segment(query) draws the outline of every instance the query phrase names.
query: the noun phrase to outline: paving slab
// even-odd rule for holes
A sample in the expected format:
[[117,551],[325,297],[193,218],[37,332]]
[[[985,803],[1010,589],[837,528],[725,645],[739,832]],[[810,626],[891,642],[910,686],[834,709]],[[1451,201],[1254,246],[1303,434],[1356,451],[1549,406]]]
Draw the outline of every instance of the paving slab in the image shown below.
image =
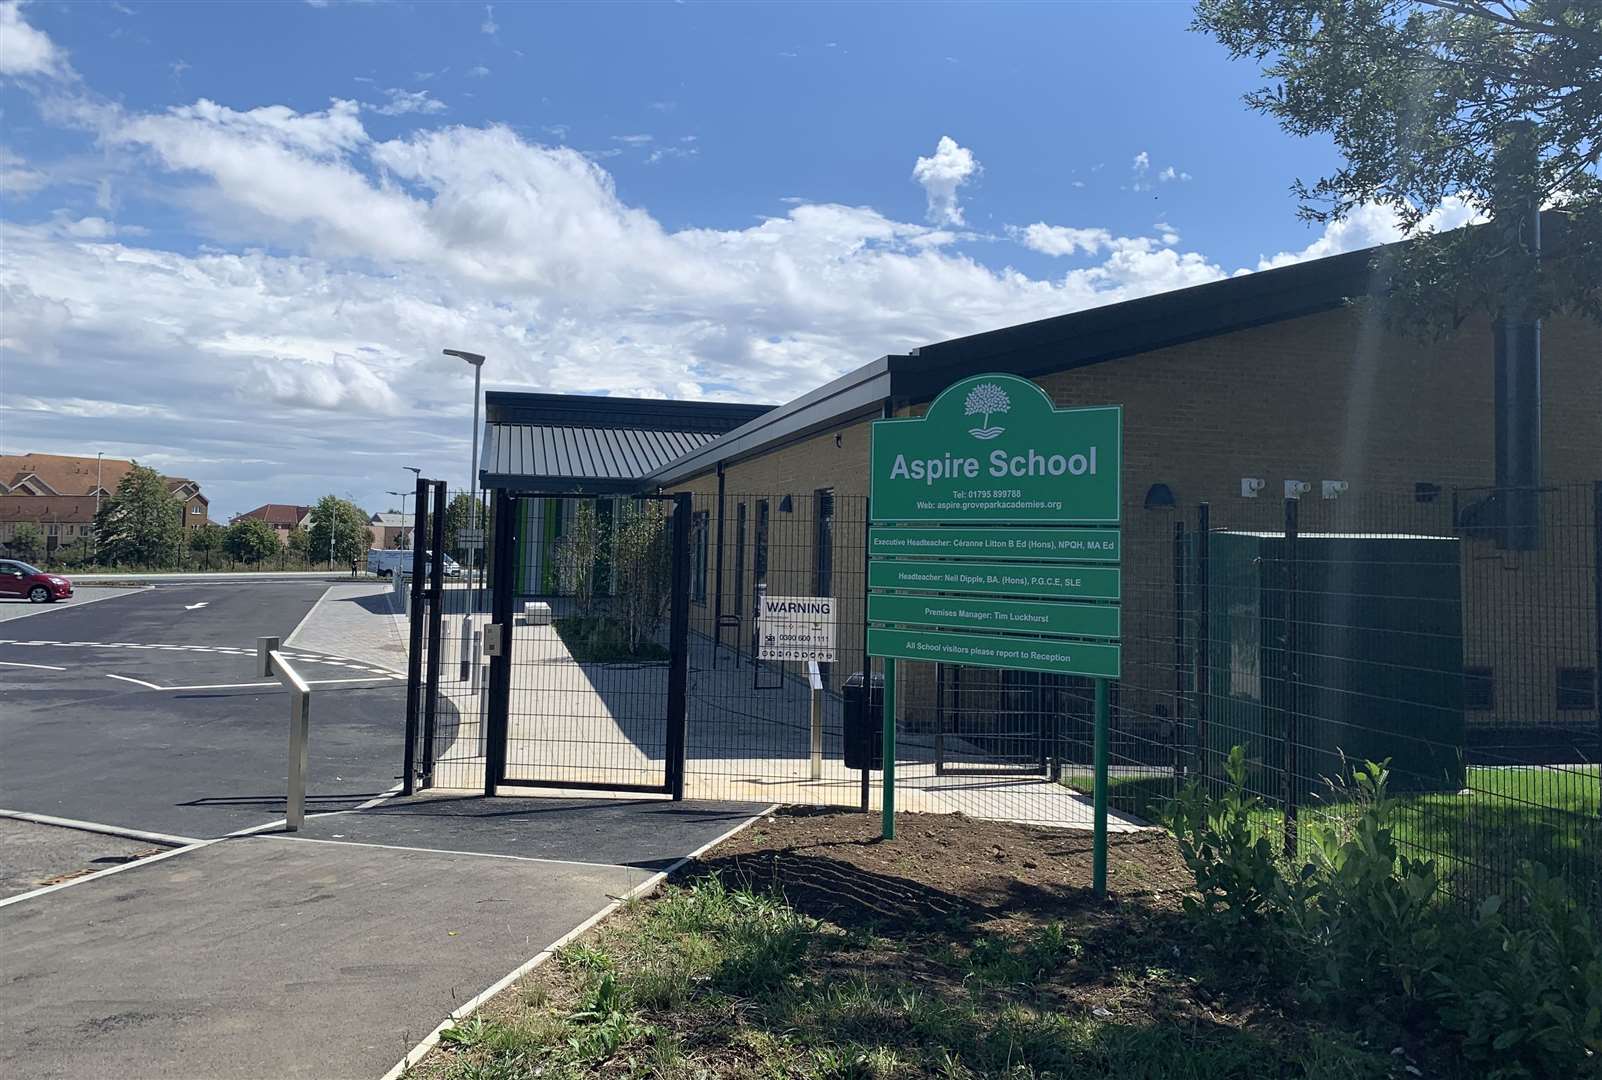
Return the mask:
[[311,1078],[378,1077],[451,1011],[651,874],[649,870],[351,846],[262,837],[228,840],[0,909],[0,1059],[19,1076],[81,1080],[106,1077]]

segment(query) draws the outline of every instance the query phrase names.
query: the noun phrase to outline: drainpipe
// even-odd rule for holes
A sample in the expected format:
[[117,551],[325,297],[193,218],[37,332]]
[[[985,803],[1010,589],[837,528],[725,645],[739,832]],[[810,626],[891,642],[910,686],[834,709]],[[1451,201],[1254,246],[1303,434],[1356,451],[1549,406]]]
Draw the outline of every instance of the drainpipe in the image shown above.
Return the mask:
[[[1509,284],[1494,325],[1495,484],[1500,510],[1499,546],[1515,551],[1534,550],[1540,545],[1541,427],[1541,323],[1533,312],[1529,278]],[[1501,175],[1492,227],[1502,232],[1506,246],[1520,248],[1538,262],[1541,250],[1540,198],[1533,193],[1538,141],[1534,124],[1521,125],[1501,151],[1498,162]]]

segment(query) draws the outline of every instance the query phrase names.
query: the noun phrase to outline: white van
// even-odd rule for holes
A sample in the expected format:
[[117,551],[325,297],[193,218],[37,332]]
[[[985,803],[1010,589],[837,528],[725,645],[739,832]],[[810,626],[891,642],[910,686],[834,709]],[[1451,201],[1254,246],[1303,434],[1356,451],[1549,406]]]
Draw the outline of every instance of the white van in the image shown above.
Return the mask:
[[[405,549],[370,549],[367,554],[367,571],[381,577],[390,577],[398,571],[404,573],[409,572],[413,561],[413,552]],[[462,567],[447,554],[442,559],[442,572],[445,577],[452,578],[460,576],[462,572]],[[428,556],[431,561],[433,553],[428,551]]]

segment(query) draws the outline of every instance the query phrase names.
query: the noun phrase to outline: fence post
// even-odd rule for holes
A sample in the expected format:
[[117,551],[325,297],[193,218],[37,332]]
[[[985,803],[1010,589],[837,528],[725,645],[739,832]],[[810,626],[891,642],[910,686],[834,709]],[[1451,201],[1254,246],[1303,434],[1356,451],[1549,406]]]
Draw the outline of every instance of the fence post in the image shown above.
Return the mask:
[[1173,536],[1174,634],[1174,664],[1173,735],[1171,742],[1175,778],[1182,774],[1180,743],[1186,720],[1187,686],[1189,671],[1186,655],[1186,606],[1185,597],[1187,570],[1185,526],[1183,520],[1174,522]]
[[1108,741],[1110,721],[1109,684],[1108,679],[1096,678],[1095,686],[1094,746],[1093,755],[1093,890],[1098,899],[1106,898],[1108,805]]
[[693,506],[691,493],[674,494],[671,539],[672,560],[671,569],[670,654],[668,687],[666,745],[666,779],[671,797],[678,801],[684,797],[687,717],[690,528]]
[[1194,733],[1196,773],[1205,780],[1207,774],[1207,730],[1209,697],[1208,672],[1210,644],[1210,592],[1209,573],[1210,504],[1204,501],[1198,505],[1195,566],[1196,610],[1193,692]]
[[[442,618],[444,605],[443,562],[447,490],[445,481],[436,479],[433,483],[432,556],[429,572],[429,601],[426,693],[424,717],[422,773],[425,787],[431,787],[435,749],[434,745],[442,662]],[[460,646],[465,649],[468,643],[463,641]]]
[[[1594,653],[1593,668],[1595,679],[1593,702],[1597,715],[1598,753],[1602,755],[1602,479],[1593,484],[1593,528],[1592,532],[1593,548],[1592,576],[1593,592],[1593,643]],[[1597,773],[1600,796],[1602,796],[1602,768],[1598,768]],[[1599,816],[1602,816],[1602,797],[1599,798]]]
[[[425,568],[425,543],[422,529],[413,527],[413,553],[408,612],[409,635],[405,742],[402,784],[402,795],[409,796],[415,793],[416,767],[416,747],[421,694],[422,654],[422,591]],[[416,505],[420,512],[425,505],[430,481],[417,477],[416,482]]]
[[497,489],[494,498],[494,557],[493,561],[492,622],[500,636],[499,648],[491,657],[488,684],[486,689],[485,726],[484,793],[486,797],[494,797],[500,776],[504,773],[509,722],[511,671],[515,641],[515,630],[513,612],[517,546],[515,501],[505,490]]
[[1298,705],[1299,664],[1298,625],[1299,564],[1298,545],[1299,524],[1298,520],[1299,500],[1289,497],[1285,501],[1285,560],[1283,605],[1281,710],[1284,739],[1282,765],[1282,793],[1284,804],[1284,855],[1292,859],[1298,851],[1297,818],[1299,796],[1298,757],[1299,724]]
[[[883,709],[883,744],[881,768],[882,772],[882,838],[886,840],[894,839],[894,800],[896,740],[895,720],[896,698],[896,660],[887,656],[884,660]],[[871,681],[868,695],[871,702]]]

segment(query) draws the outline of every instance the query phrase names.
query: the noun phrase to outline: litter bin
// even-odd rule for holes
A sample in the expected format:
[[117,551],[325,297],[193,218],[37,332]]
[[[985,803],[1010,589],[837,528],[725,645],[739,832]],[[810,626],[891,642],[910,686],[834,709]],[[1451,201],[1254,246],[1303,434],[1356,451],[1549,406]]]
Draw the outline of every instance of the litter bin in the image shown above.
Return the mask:
[[848,677],[842,687],[844,760],[847,769],[882,769],[883,747],[883,675],[875,673],[869,687],[862,672],[855,672]]

